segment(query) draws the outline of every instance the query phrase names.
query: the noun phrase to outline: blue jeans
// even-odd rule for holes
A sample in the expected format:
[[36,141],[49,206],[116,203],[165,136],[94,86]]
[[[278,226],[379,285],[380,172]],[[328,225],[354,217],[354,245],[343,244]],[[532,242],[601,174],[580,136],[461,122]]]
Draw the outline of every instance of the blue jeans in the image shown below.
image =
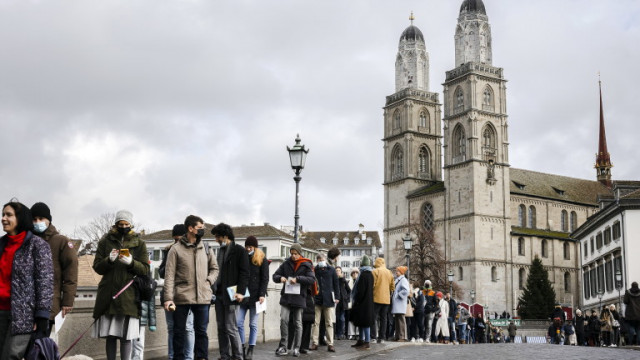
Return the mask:
[[448,317],[448,324],[450,332],[450,340],[453,341],[451,342],[456,341],[456,328],[454,320],[454,318],[450,317]]
[[[193,353],[194,339],[195,337],[193,327],[193,313],[189,312],[187,319],[185,331],[185,337],[184,356],[185,360],[193,360]],[[173,346],[173,338],[174,316],[174,312],[166,311],[165,309],[165,314],[168,336],[168,358],[172,360],[174,355]]]
[[458,340],[461,341],[465,341],[467,338],[467,324],[465,323],[463,324],[459,324],[457,325],[458,333]]
[[181,360],[185,359],[184,355],[186,339],[186,324],[190,309],[193,315],[194,329],[195,334],[194,349],[195,358],[200,359],[208,359],[208,340],[207,329],[209,321],[209,314],[210,304],[189,304],[187,305],[177,305],[174,314],[174,325],[173,329],[174,333],[173,343],[174,353],[174,360]]
[[249,310],[249,325],[250,329],[249,342],[248,344],[251,346],[255,346],[257,341],[258,325],[258,320],[259,314],[256,313],[256,309],[255,304],[247,305],[238,305],[237,314],[237,325],[242,345],[245,345],[245,336],[244,323],[247,310]]
[[341,337],[345,335],[345,312],[343,307],[340,302],[336,307],[336,329],[335,327],[336,334],[336,338]]
[[360,327],[359,336],[360,334],[360,340],[365,342],[369,343],[371,339],[370,330],[372,328],[368,327]]

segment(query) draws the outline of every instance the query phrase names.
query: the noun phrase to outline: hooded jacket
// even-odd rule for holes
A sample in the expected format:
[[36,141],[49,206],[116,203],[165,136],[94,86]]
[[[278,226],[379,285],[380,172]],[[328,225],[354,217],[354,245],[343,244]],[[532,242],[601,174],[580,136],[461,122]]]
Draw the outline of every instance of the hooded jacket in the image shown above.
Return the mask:
[[285,261],[284,261],[272,276],[272,280],[276,283],[281,283],[282,278],[288,278],[292,277],[296,278],[296,282],[300,284],[300,294],[286,294],[284,284],[282,287],[280,301],[280,305],[284,306],[300,308],[306,308],[306,297],[312,295],[308,295],[308,288],[313,285],[316,279],[315,278],[311,262],[307,260],[301,262],[297,269],[295,269],[295,263],[290,257]]
[[391,271],[387,269],[384,258],[377,257],[374,264],[374,269],[372,272],[374,282],[373,287],[374,303],[383,304],[391,304],[391,293],[395,291],[394,279]]
[[632,287],[626,291],[624,297],[624,301],[623,301],[626,306],[625,315],[625,319],[628,320],[640,321],[640,288],[634,288]]

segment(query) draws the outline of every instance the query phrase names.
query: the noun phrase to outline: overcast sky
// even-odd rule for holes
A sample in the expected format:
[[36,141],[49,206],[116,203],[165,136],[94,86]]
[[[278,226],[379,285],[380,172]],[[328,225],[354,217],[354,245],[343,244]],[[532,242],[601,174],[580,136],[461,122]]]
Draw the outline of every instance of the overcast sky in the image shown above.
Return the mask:
[[[385,96],[394,93],[394,64],[400,34],[409,24],[408,15],[414,10],[416,24],[423,32],[430,57],[430,90],[441,93],[445,72],[454,68],[454,33],[461,0],[433,1],[344,0],[108,1],[0,1],[0,151],[0,198],[5,202],[14,196],[29,206],[39,200],[51,205],[54,224],[68,234],[100,214],[126,208],[133,212],[134,220],[150,231],[169,228],[189,214],[201,215],[209,223],[227,222],[233,225],[269,222],[276,226],[293,224],[294,184],[285,146],[293,146],[297,132],[310,150],[300,186],[300,221],[306,230],[356,230],[360,222],[369,230],[383,230],[383,110]],[[614,179],[640,179],[640,159],[638,106],[640,75],[640,1],[564,0],[485,0],[493,41],[493,65],[504,68],[507,85],[511,166],[595,180],[594,162],[598,135],[598,71],[602,74],[605,118]]]

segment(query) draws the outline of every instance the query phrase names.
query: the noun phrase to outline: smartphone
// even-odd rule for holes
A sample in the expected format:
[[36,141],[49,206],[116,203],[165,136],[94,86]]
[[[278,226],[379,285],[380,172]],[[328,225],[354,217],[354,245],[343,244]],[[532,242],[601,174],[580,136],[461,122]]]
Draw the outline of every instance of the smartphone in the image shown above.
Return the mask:
[[120,249],[120,255],[128,257],[129,255],[130,257],[130,254],[129,249]]

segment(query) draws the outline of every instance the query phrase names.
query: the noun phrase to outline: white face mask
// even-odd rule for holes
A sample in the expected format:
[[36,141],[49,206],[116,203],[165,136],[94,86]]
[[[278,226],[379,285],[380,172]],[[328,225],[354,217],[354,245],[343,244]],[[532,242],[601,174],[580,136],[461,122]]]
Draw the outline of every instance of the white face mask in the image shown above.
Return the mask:
[[47,226],[45,222],[35,222],[33,225],[34,232],[39,234],[44,232],[47,228]]
[[319,261],[318,264],[319,267],[326,267],[326,261]]

